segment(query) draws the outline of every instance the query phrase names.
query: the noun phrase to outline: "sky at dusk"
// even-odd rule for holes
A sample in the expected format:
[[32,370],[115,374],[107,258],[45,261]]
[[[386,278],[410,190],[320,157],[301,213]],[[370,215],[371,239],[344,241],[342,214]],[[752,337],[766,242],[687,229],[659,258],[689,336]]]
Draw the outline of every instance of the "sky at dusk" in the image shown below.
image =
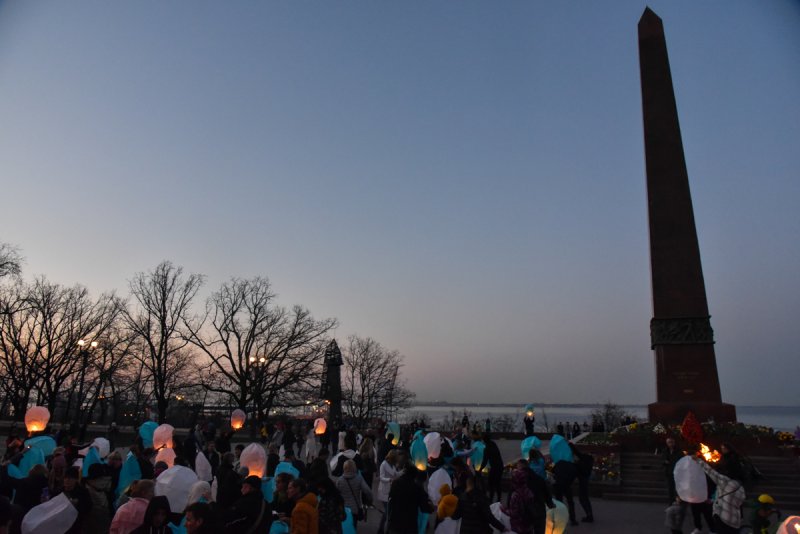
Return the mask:
[[[0,1],[0,240],[22,248],[25,277],[43,274],[53,281],[127,293],[127,280],[166,259],[208,277],[204,297],[230,277],[269,276],[282,305],[304,304],[318,317],[337,317],[339,341],[352,334],[372,337],[405,356],[404,376],[419,399],[481,402],[644,403],[655,401],[655,370],[649,343],[651,299],[637,25],[646,4],[640,1],[575,2],[157,1]],[[693,199],[724,401],[742,404],[800,405],[797,337],[800,284],[800,2],[670,1],[648,3],[664,21]]]

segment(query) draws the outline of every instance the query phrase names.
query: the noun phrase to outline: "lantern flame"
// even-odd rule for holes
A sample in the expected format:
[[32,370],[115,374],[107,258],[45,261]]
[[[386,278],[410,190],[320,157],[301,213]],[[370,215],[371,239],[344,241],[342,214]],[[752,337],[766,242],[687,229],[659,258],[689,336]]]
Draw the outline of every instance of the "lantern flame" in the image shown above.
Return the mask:
[[420,471],[425,471],[427,468],[426,464],[422,462],[417,462],[415,465],[416,468]]
[[707,445],[701,443],[700,453],[704,459],[708,462],[715,463],[719,462],[721,459],[721,455],[718,451],[710,449]]
[[527,411],[526,413],[528,417],[533,417],[534,413],[531,409],[530,411]]

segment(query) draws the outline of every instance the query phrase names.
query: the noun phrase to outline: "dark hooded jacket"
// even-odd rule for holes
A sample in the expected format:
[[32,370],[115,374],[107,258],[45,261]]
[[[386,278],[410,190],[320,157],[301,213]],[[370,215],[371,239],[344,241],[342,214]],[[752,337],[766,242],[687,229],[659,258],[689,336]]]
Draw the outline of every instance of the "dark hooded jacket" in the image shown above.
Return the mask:
[[[168,525],[170,514],[170,509],[169,502],[166,496],[154,496],[151,500],[145,512],[143,524],[139,527],[133,530],[130,534],[173,534]],[[156,527],[152,526],[154,516],[159,510],[165,510],[167,519],[164,525],[160,527]]]

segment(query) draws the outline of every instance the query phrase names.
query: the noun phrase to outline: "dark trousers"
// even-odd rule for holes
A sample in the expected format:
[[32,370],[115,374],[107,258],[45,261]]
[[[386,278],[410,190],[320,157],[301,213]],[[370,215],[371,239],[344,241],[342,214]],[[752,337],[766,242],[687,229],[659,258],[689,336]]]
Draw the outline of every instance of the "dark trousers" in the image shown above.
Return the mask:
[[714,520],[712,514],[712,504],[704,501],[703,503],[691,503],[690,505],[694,526],[697,529],[702,529],[702,524],[701,517],[704,518],[709,529],[714,528]]
[[555,498],[563,502],[566,502],[569,514],[570,522],[576,522],[575,507],[572,490],[572,485],[560,484],[556,483],[553,487]]
[[[502,471],[499,472],[500,476],[495,476],[494,472],[490,473],[487,482],[487,486],[489,501],[491,503],[498,502],[501,500],[502,486]],[[496,499],[492,499],[496,492],[497,497]],[[497,468],[498,470],[501,468]]]
[[714,517],[715,532],[718,534],[738,534],[740,530],[739,528],[735,528],[728,525],[723,522],[720,517],[715,515]]
[[589,497],[589,477],[581,477],[578,479],[579,483],[579,489],[578,491],[579,501],[585,513],[588,518],[593,518],[593,513],[591,503]]

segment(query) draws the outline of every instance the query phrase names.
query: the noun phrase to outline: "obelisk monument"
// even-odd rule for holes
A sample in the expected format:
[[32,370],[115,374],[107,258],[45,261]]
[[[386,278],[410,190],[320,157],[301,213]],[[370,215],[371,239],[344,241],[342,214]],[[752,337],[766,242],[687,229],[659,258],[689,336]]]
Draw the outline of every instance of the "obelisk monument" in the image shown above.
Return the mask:
[[688,411],[693,411],[699,420],[736,421],[735,406],[722,402],[711,326],[689,185],[662,21],[652,10],[646,8],[638,24],[639,47],[647,184],[653,306],[653,317],[651,321],[651,347],[655,352],[657,401],[648,407],[650,422],[674,423],[682,421]]

